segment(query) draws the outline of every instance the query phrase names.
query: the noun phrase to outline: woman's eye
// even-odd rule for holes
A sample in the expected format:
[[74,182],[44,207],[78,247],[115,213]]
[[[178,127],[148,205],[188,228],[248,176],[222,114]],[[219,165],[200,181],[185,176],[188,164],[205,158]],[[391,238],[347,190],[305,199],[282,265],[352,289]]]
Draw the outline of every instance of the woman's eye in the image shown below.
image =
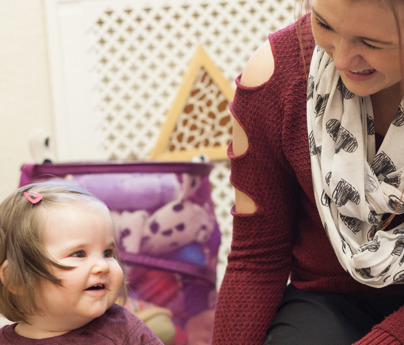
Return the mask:
[[327,31],[331,31],[331,28],[329,26],[317,19],[316,20],[317,25],[318,25],[323,29]]
[[85,257],[85,252],[82,250],[78,251],[77,251],[71,254],[72,257],[82,258]]
[[106,258],[110,258],[115,256],[115,251],[112,249],[106,249],[108,250],[104,250],[104,257]]
[[370,44],[365,41],[362,40],[361,43],[368,48],[373,49],[382,49],[380,48]]

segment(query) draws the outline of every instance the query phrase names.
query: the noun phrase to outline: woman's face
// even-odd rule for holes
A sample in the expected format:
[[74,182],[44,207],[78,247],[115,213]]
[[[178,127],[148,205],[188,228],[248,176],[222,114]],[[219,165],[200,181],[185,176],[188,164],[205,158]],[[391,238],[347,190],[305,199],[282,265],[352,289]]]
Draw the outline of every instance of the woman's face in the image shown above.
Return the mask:
[[[401,73],[399,59],[399,37],[397,32],[396,21],[391,9],[377,1],[354,0],[312,0],[312,23],[313,33],[316,41],[334,61],[335,66],[338,70],[345,85],[352,92],[361,96],[371,95],[397,84],[401,79]],[[399,12],[404,11],[404,6],[400,4]]]

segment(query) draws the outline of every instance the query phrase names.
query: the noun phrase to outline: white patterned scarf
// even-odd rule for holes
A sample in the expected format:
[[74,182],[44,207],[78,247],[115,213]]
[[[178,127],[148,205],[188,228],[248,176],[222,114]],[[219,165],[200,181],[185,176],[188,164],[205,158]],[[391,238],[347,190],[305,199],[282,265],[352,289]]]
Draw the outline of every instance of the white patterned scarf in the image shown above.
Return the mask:
[[307,101],[307,117],[314,191],[317,207],[327,234],[341,265],[353,278],[362,283],[374,287],[382,287],[392,284],[404,283],[404,223],[387,231],[382,229],[383,224],[382,219],[383,214],[400,213],[404,213],[404,203],[400,201],[404,185],[404,115],[402,102],[381,146],[377,152],[375,148],[375,136],[372,105],[370,97],[359,97],[346,89],[332,60],[323,49],[317,46],[314,51],[309,74]]

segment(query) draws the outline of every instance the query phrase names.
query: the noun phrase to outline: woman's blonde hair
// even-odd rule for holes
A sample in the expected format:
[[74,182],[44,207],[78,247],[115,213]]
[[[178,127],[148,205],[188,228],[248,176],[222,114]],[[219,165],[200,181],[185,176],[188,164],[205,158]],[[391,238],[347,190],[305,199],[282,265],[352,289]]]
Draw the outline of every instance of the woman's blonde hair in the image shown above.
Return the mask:
[[[43,242],[43,210],[58,206],[67,206],[94,203],[104,204],[92,194],[80,187],[68,184],[51,182],[42,182],[21,187],[17,191],[6,198],[0,205],[0,267],[7,259],[7,267],[4,273],[6,278],[0,281],[0,313],[10,320],[15,322],[26,321],[26,316],[40,311],[34,293],[40,281],[44,279],[58,285],[62,285],[60,280],[50,271],[52,267],[68,270],[75,267],[63,266],[54,261],[48,254]],[[34,192],[42,196],[42,200],[35,204],[29,200],[30,196],[35,199],[35,194],[29,192]],[[124,282],[121,291],[126,299],[126,288]],[[23,195],[28,192],[27,197]]]

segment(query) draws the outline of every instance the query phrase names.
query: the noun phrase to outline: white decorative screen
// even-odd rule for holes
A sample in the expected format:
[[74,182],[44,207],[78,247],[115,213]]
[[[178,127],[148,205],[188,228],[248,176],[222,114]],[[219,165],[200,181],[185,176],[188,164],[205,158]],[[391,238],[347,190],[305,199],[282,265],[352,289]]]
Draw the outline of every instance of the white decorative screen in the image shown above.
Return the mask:
[[[242,70],[251,53],[266,39],[267,34],[292,22],[295,18],[295,0],[204,0],[173,0],[169,1],[155,0],[108,0],[46,0],[51,72],[54,97],[57,152],[59,161],[76,160],[146,160],[155,145],[162,126],[197,47],[201,45],[225,77],[234,85],[233,80]],[[230,210],[233,200],[233,192],[229,183],[229,167],[227,161],[217,161],[211,176],[216,212],[222,232],[222,245],[219,256],[218,277],[220,283],[230,245],[232,221]],[[231,134],[226,130],[218,141],[227,143]],[[208,109],[200,109],[200,116],[207,116]],[[224,119],[228,116],[224,113],[217,118]]]

